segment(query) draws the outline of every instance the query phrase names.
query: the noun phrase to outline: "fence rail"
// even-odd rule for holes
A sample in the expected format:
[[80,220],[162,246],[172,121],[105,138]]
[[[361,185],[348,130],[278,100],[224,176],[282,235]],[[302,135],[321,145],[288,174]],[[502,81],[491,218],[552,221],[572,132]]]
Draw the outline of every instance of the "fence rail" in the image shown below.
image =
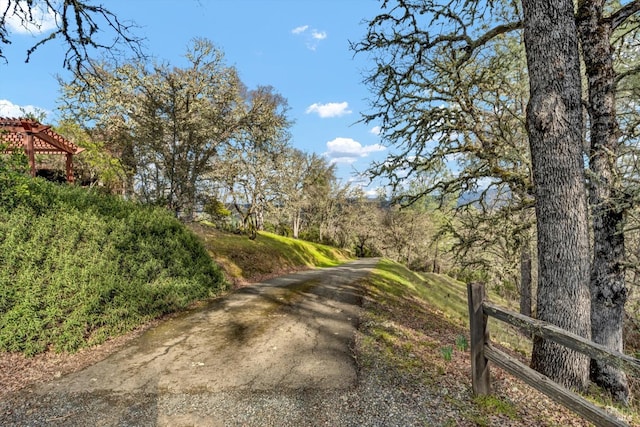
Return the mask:
[[486,300],[484,283],[471,283],[467,285],[470,322],[470,342],[473,394],[478,395],[490,394],[490,380],[489,361],[525,382],[564,406],[572,410],[597,426],[627,426],[626,423],[588,401],[579,395],[554,382],[547,377],[533,370],[516,359],[499,350],[491,345],[488,324],[489,316],[510,324],[537,336],[550,340],[618,368],[640,372],[640,360],[612,350],[550,324],[500,307]]

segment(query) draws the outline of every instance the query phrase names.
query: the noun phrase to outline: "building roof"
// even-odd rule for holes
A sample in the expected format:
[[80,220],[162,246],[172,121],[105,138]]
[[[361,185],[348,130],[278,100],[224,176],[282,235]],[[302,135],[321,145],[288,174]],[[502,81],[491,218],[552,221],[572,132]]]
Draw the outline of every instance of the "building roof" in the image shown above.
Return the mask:
[[38,154],[78,154],[84,150],[51,129],[51,126],[44,125],[35,120],[26,118],[8,118],[0,117],[0,144],[6,145],[4,152],[11,152],[17,149],[22,149],[25,145],[26,136],[30,134],[34,136],[34,152]]

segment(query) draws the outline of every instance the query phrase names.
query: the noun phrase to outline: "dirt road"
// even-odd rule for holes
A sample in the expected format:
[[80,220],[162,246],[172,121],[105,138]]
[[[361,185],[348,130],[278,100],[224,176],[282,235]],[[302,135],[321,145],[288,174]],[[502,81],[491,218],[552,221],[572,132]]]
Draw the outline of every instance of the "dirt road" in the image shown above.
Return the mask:
[[149,331],[106,359],[84,370],[11,396],[0,403],[0,425],[173,425],[283,425],[306,417],[308,425],[321,425],[320,420],[326,417],[327,399],[345,399],[345,392],[356,387],[357,370],[351,349],[359,315],[360,296],[355,281],[367,274],[378,260],[365,259],[334,268],[303,272],[246,287],[205,307],[168,321]]

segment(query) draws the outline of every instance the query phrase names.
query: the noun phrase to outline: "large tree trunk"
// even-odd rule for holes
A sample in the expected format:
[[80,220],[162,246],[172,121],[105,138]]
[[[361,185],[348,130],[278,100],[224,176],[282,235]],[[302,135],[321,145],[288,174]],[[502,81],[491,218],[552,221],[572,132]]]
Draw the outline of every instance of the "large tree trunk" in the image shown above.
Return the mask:
[[[578,47],[573,4],[571,0],[523,0],[524,36],[530,80],[530,99],[527,111],[527,120],[535,188],[538,237],[538,270],[537,317],[589,339],[590,333],[589,256],[587,206],[582,157],[582,145],[581,86]],[[552,342],[537,338],[534,343],[531,367],[568,387],[582,389],[587,386],[589,361],[587,357]]]
[[[592,340],[613,350],[623,352],[623,332],[624,308],[627,298],[627,292],[622,265],[625,253],[625,244],[623,230],[624,210],[616,196],[622,184],[616,166],[619,132],[615,104],[615,74],[613,66],[613,54],[610,40],[612,29],[610,20],[604,20],[602,16],[604,0],[584,1],[579,2],[577,22],[587,77],[589,98],[588,109],[590,120],[589,185],[593,224],[593,256],[590,285],[591,293],[591,319]],[[623,371],[592,359],[590,375],[592,380],[610,392],[615,399],[628,404],[629,392],[627,378]]]

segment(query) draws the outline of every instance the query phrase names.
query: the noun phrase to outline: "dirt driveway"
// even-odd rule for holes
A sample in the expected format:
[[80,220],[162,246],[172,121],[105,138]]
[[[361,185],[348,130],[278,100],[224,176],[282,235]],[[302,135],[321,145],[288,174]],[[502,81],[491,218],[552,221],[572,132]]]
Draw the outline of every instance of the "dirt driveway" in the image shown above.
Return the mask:
[[357,371],[351,348],[359,316],[360,296],[355,281],[367,274],[376,263],[377,259],[363,259],[335,268],[309,271],[282,277],[246,287],[205,307],[160,324],[104,360],[81,371],[10,396],[0,403],[0,425],[95,425],[282,425],[296,422],[294,415],[308,417],[308,425],[319,425],[327,409],[327,399],[343,400],[346,392],[356,386]]

